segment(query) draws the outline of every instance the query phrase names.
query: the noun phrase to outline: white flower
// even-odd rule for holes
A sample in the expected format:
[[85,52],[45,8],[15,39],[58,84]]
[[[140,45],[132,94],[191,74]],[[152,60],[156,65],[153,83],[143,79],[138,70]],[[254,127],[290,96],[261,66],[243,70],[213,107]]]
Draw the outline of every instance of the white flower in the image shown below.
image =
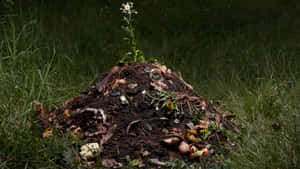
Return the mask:
[[130,6],[128,2],[125,4],[123,4],[124,9],[128,11],[130,10]]
[[121,11],[126,14],[131,14],[133,12],[135,13],[133,10],[132,12],[133,5],[133,3],[132,2],[128,2],[124,4],[122,4],[123,8],[120,8]]

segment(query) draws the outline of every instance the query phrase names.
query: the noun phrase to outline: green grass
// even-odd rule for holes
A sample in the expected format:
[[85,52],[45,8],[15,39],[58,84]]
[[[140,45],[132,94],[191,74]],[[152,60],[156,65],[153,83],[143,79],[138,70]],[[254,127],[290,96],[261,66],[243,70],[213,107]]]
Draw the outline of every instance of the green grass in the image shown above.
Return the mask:
[[[224,2],[207,1],[197,2],[200,8],[192,8],[194,2],[186,2],[162,3],[154,1],[142,2],[136,4],[141,9],[137,24],[137,33],[139,48],[143,49],[146,56],[156,57],[173,70],[182,72],[184,79],[191,83],[198,93],[212,100],[217,100],[226,105],[224,109],[231,111],[237,115],[237,122],[242,128],[241,138],[237,142],[238,151],[233,151],[224,160],[226,168],[298,168],[300,153],[299,137],[300,73],[299,38],[297,34],[297,15],[292,5],[286,4],[281,16],[276,9],[254,11],[250,9],[246,10],[233,4],[231,8]],[[96,76],[116,64],[119,58],[119,50],[122,46],[120,28],[119,4],[110,0],[111,4],[100,4],[95,1],[81,2],[76,1],[70,6],[66,3],[55,1],[50,4],[42,1],[38,3],[24,3],[20,8],[17,4],[12,9],[2,8],[6,15],[1,17],[0,48],[0,168],[75,168],[74,157],[77,151],[73,146],[70,138],[56,136],[49,139],[42,139],[36,112],[37,108],[32,101],[37,100],[49,109],[75,96],[89,85]],[[281,129],[273,129],[272,124],[279,124]],[[208,163],[202,161],[201,165],[209,168]],[[172,168],[182,168],[181,162]]]

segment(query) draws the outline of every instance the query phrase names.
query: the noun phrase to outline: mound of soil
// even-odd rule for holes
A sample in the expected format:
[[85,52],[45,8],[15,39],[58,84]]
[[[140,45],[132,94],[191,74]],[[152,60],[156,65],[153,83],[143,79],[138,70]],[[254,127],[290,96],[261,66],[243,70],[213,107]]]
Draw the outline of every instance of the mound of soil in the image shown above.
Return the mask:
[[[95,82],[78,96],[68,101],[62,106],[53,108],[49,113],[40,113],[40,119],[43,127],[48,128],[55,126],[63,133],[70,133],[74,138],[87,139],[89,143],[94,142],[99,143],[100,147],[102,164],[107,167],[117,167],[125,165],[134,159],[138,160],[137,166],[146,168],[164,164],[165,161],[173,161],[179,158],[189,162],[197,161],[201,157],[212,156],[218,152],[217,147],[224,142],[228,142],[228,138],[223,131],[227,130],[238,132],[231,119],[233,117],[225,113],[221,113],[202,97],[197,95],[193,90],[192,86],[186,83],[182,78],[180,74],[173,72],[165,66],[149,63],[131,63],[121,66],[116,66],[101,75],[101,79]],[[96,161],[96,159],[85,159],[81,157],[81,162],[90,161]],[[187,147],[179,146],[183,144]]]

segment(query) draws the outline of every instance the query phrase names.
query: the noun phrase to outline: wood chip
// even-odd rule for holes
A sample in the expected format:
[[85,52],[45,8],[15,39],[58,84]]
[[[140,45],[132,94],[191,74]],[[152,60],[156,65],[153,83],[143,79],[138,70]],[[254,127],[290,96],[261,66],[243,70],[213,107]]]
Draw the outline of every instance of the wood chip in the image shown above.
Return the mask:
[[166,162],[163,162],[156,158],[152,158],[154,159],[150,159],[149,162],[151,162],[153,164],[161,166],[166,165]]

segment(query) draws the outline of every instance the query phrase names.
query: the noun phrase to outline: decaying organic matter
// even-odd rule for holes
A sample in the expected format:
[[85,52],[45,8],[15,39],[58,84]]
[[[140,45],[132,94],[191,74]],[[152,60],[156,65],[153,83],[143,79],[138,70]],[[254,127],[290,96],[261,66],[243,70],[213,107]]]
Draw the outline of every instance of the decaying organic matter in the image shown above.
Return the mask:
[[198,96],[193,90],[192,86],[185,82],[180,73],[173,72],[165,66],[149,63],[131,63],[121,66],[116,66],[101,75],[101,81],[97,81],[84,91],[78,96],[68,101],[62,106],[56,107],[46,114],[42,110],[40,117],[43,128],[50,128],[55,125],[63,134],[70,130],[73,136],[77,136],[81,139],[87,139],[91,143],[95,142],[99,144],[102,162],[98,163],[108,167],[119,167],[131,162],[135,159],[134,164],[141,167],[149,167],[157,164],[161,165],[168,161],[172,161],[177,158],[187,161],[195,161],[199,157],[212,155],[218,153],[216,149],[221,142],[229,142],[229,138],[221,131],[228,130],[237,133],[239,132],[232,121],[232,116],[219,112],[207,101],[202,96]]

